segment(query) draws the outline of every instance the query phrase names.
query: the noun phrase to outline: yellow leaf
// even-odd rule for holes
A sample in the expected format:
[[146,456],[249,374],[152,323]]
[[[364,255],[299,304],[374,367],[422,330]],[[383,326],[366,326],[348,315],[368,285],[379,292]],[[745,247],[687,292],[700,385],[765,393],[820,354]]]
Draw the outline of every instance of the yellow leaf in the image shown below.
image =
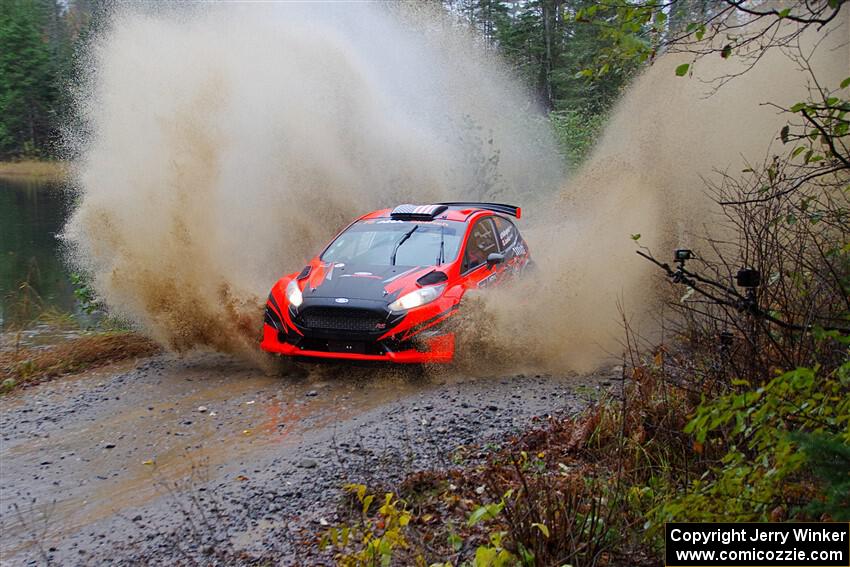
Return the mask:
[[367,514],[373,500],[374,499],[374,495],[369,495],[362,499],[362,514],[365,515]]
[[533,523],[532,526],[538,528],[540,531],[544,536],[544,537],[549,538],[550,533],[548,528],[545,524],[541,523]]

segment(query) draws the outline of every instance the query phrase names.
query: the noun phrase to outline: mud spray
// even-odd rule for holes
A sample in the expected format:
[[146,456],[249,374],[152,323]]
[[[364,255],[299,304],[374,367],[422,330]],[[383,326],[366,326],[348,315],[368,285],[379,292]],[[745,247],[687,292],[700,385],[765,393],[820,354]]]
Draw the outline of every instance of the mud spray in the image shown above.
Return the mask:
[[[804,96],[805,81],[778,54],[709,98],[704,80],[727,71],[732,63],[702,61],[691,79],[674,77],[678,57],[663,58],[638,80],[615,113],[591,160],[571,177],[564,173],[547,125],[526,91],[474,40],[432,11],[337,3],[325,5],[219,5],[193,9],[119,10],[90,51],[90,78],[77,97],[82,127],[67,134],[74,154],[79,205],[65,231],[74,264],[92,275],[94,287],[114,313],[138,324],[154,338],[177,352],[206,346],[256,359],[262,304],[269,288],[282,274],[296,270],[345,223],[366,211],[403,202],[428,202],[443,199],[490,199],[521,204],[527,212],[523,225],[539,268],[538,275],[511,291],[473,300],[474,341],[512,369],[586,370],[619,350],[622,305],[637,325],[654,307],[651,270],[635,256],[631,234],[642,234],[641,243],[665,253],[674,244],[688,244],[689,211],[706,211],[701,178],[717,168],[735,171],[747,159],[758,161],[783,120],[760,102],[788,103]],[[817,64],[827,78],[847,75],[847,46],[836,49],[822,46]]]

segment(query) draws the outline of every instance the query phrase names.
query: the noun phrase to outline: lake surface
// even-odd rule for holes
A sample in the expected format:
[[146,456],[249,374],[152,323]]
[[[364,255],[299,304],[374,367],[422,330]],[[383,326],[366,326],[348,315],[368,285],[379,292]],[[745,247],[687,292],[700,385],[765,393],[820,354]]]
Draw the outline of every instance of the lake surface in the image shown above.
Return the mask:
[[0,177],[0,328],[7,328],[12,324],[26,323],[31,317],[32,310],[21,312],[28,301],[72,313],[78,310],[67,270],[62,257],[62,246],[58,238],[71,208],[70,198],[59,184],[38,180],[20,180]]

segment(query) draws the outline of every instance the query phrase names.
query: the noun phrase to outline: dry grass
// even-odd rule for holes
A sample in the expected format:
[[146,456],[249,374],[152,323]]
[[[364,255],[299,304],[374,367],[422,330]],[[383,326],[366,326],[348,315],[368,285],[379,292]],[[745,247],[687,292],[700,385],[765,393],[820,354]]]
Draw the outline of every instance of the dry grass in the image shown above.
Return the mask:
[[47,347],[27,347],[14,350],[0,352],[0,392],[7,392],[14,389],[35,384],[63,375],[81,371],[132,358],[152,355],[160,351],[160,347],[147,338],[132,332],[109,332],[75,338]]
[[0,162],[0,177],[16,179],[21,179],[25,178],[49,181],[62,181],[67,175],[66,163],[58,161],[36,160],[23,160],[21,161],[8,161]]

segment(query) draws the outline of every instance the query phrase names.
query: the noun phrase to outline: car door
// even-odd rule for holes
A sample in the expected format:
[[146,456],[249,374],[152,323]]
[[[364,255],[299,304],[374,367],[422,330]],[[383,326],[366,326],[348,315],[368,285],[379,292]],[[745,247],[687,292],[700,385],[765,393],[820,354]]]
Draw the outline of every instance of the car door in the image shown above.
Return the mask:
[[495,225],[500,252],[505,255],[505,261],[501,272],[504,278],[508,278],[521,274],[529,260],[529,256],[527,248],[523,239],[513,222],[505,218],[496,215],[493,219]]
[[497,264],[491,268],[487,266],[487,257],[491,254],[500,252],[498,241],[493,222],[491,217],[486,217],[475,222],[465,245],[460,269],[462,282],[467,289],[484,288],[496,283],[504,269],[504,264]]

